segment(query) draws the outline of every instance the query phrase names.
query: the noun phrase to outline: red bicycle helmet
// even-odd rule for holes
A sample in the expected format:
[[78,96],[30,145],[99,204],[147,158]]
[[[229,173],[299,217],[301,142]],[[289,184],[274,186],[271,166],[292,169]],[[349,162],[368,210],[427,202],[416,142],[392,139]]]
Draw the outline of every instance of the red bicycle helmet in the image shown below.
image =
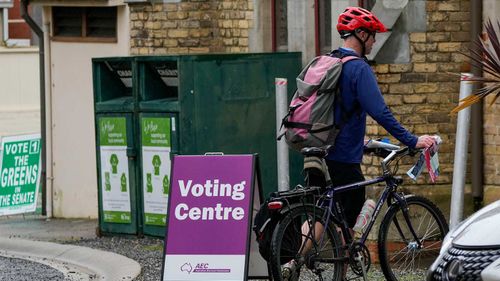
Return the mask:
[[352,31],[359,29],[364,29],[370,32],[386,32],[387,30],[383,23],[372,13],[365,9],[357,7],[347,7],[343,13],[339,16],[338,20],[337,29],[339,33],[343,36],[350,35]]

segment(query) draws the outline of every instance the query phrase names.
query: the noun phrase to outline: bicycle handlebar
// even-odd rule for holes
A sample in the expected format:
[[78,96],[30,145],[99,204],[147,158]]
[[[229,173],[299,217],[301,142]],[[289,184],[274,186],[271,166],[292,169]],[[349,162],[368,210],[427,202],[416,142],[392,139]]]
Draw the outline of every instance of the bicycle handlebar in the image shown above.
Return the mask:
[[381,163],[382,168],[384,173],[385,174],[390,172],[388,165],[393,160],[398,156],[402,157],[408,155],[413,156],[422,151],[422,149],[418,149],[406,147],[406,146],[402,148],[399,146],[371,139],[365,144],[364,149],[365,153],[372,153],[377,156],[384,158]]
[[[381,164],[383,169],[384,174],[389,173],[388,165],[396,156],[400,156],[400,158],[407,155],[414,156],[418,153],[423,151],[423,149],[412,148],[406,147],[401,148],[400,146],[384,142],[377,140],[369,139],[364,146],[364,153],[370,154],[371,153],[379,157],[384,158]],[[324,158],[328,153],[329,146],[325,147],[306,147],[301,150],[301,153],[305,156],[315,156],[320,158]],[[439,136],[435,136],[436,142],[439,145],[442,141]]]
[[391,150],[396,150],[400,149],[400,146],[395,145],[377,140],[369,139],[367,143],[363,146],[367,149],[369,149],[374,148],[372,149],[381,148]]

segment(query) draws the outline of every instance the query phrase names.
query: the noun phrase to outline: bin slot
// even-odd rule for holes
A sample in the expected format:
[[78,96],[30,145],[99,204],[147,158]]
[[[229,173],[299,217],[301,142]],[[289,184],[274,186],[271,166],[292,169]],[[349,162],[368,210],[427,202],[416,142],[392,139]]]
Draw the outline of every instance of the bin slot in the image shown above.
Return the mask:
[[163,62],[149,62],[144,64],[142,69],[144,72],[144,76],[141,82],[141,87],[145,90],[141,91],[142,101],[148,101],[164,99],[174,99],[178,98],[178,91],[179,81],[178,70],[176,61],[165,61]]
[[124,86],[128,88],[132,88],[132,67],[130,62],[112,62],[106,61],[104,62],[110,72],[114,73],[122,82]]
[[164,83],[169,87],[178,87],[179,85],[179,78],[178,73],[177,62],[175,61],[169,61],[165,62],[161,62],[155,63],[152,66],[156,72],[161,78]]
[[95,64],[94,68],[97,76],[95,91],[96,103],[104,103],[113,101],[132,99],[132,66],[130,61],[100,61]]

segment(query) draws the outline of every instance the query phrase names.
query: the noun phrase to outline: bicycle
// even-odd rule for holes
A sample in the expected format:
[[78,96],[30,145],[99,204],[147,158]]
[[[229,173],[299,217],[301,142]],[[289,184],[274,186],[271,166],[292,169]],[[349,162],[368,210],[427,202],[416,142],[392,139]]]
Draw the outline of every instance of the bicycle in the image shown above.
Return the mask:
[[[448,231],[448,226],[442,213],[431,201],[421,196],[405,195],[397,190],[404,180],[396,175],[399,160],[407,155],[414,156],[421,151],[405,147],[401,149],[397,146],[390,147],[381,142],[373,141],[373,147],[364,151],[383,158],[381,163],[383,175],[377,178],[333,188],[330,183],[327,187],[328,192],[318,196],[314,195],[314,201],[309,198],[289,205],[287,198],[278,196],[269,202],[272,209],[282,215],[274,230],[271,242],[271,257],[270,264],[273,281],[283,281],[282,266],[295,261],[296,268],[294,274],[304,280],[344,280],[348,265],[354,274],[367,280],[367,273],[371,263],[370,252],[366,244],[368,236],[384,204],[387,203],[388,209],[382,220],[378,235],[378,254],[381,268],[386,280],[422,280],[422,269],[426,270],[439,254],[442,241]],[[354,238],[348,226],[342,208],[335,198],[338,193],[357,188],[361,188],[383,182],[387,185],[378,199],[372,218],[358,240]],[[316,148],[306,148],[301,152],[307,157],[319,157],[322,161],[327,150]],[[317,189],[317,187],[299,187],[299,189]],[[391,170],[393,162],[396,166]],[[304,250],[308,242],[309,248]]]

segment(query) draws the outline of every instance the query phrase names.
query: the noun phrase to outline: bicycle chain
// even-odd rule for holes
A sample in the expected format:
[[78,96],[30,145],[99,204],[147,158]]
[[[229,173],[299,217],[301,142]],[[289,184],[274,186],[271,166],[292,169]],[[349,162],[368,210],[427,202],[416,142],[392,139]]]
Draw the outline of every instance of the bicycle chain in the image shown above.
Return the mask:
[[357,258],[359,253],[362,255],[364,263],[365,271],[366,272],[368,272],[371,262],[370,253],[368,249],[364,244],[357,242],[351,245],[349,249],[349,260],[350,266],[352,270],[355,274],[359,276],[363,276],[363,271],[362,266],[360,262]]

